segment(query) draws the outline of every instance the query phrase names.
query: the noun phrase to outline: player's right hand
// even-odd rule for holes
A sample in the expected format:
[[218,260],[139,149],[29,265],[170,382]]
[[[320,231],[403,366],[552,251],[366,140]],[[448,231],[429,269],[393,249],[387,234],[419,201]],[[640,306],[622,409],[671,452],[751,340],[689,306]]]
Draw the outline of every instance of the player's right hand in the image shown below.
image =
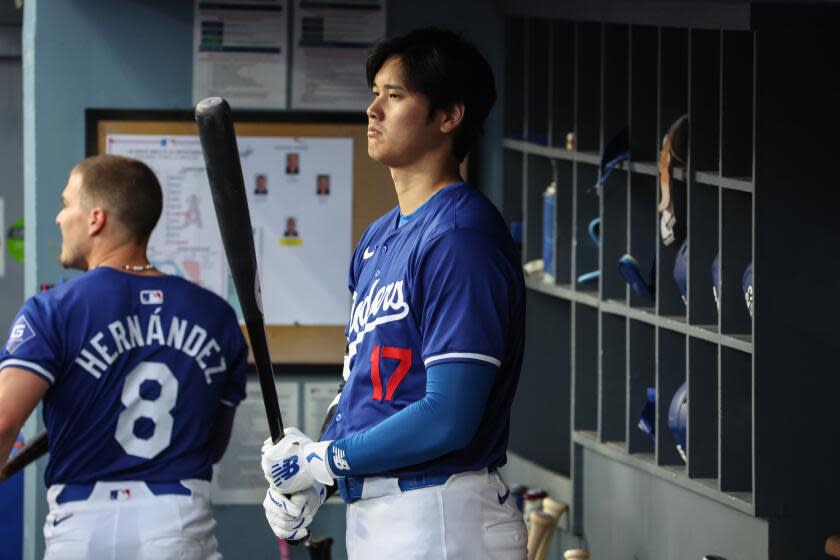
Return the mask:
[[318,483],[306,489],[288,496],[283,495],[271,488],[268,489],[266,497],[263,503],[267,520],[275,535],[279,538],[292,541],[305,539],[309,534],[308,527],[312,521],[317,510],[326,498],[326,490],[323,484]]
[[274,445],[270,438],[265,441],[261,450],[261,466],[264,474],[272,489],[283,494],[294,494],[307,488],[316,483],[331,484],[335,478],[328,464],[327,452],[332,441],[314,442],[296,428],[286,428],[282,439]]

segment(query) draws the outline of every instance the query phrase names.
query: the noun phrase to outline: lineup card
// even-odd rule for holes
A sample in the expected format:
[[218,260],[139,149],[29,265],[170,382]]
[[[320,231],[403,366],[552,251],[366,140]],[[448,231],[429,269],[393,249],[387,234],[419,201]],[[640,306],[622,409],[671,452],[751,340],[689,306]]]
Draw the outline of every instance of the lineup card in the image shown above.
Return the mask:
[[194,105],[206,97],[215,96],[223,97],[233,106],[240,108],[285,109],[287,102],[286,91],[288,60],[288,0],[231,0],[211,2],[194,0],[192,99]]
[[[238,144],[251,215],[261,281],[265,323],[271,325],[344,325],[351,304],[346,281],[352,243],[353,139],[346,138],[306,137],[239,137]],[[150,239],[148,250],[150,260],[163,272],[184,277],[222,296],[238,308],[233,284],[228,271],[198,136],[178,136],[111,134],[106,137],[106,153],[128,156],[144,161],[156,172],[164,193],[164,212]]]

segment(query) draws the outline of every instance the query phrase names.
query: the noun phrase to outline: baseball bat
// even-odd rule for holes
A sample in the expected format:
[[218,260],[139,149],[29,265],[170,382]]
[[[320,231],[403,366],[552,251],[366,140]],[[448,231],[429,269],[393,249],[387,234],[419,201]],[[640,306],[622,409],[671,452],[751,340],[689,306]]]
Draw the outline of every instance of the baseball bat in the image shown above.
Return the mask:
[[542,502],[543,512],[547,514],[551,520],[551,524],[543,533],[542,537],[537,546],[535,559],[542,560],[547,556],[549,548],[557,526],[557,523],[561,515],[568,510],[568,505],[563,502],[557,501],[547,497]]
[[48,440],[46,430],[43,430],[31,439],[28,444],[24,447],[10,460],[0,470],[0,483],[12,477],[18,472],[48,452]]
[[220,229],[225,252],[242,310],[259,379],[272,441],[276,444],[283,436],[283,424],[277,396],[271,359],[269,352],[262,308],[261,294],[252,227],[230,106],[223,98],[212,97],[200,101],[195,108],[195,116],[215,211]]
[[840,558],[840,535],[831,535],[827,540],[825,544],[825,553],[835,558]]
[[590,556],[588,551],[584,549],[569,549],[564,554],[564,560],[589,560]]
[[310,556],[310,560],[331,560],[331,547],[334,539],[327,537],[322,538],[314,538],[306,542],[304,546],[308,549]]
[[535,510],[530,513],[530,527],[527,545],[528,560],[542,560],[543,556],[539,557],[540,545],[547,536],[547,533],[553,532],[556,526],[556,520],[552,516],[545,512],[540,510]]

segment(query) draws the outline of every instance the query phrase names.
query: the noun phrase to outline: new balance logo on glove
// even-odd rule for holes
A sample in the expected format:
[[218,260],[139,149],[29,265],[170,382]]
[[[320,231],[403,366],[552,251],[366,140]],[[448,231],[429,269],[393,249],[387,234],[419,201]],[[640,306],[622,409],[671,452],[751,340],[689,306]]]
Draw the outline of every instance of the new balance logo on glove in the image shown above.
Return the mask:
[[280,486],[281,480],[287,480],[296,475],[300,469],[297,456],[293,456],[286,459],[281,463],[275,465],[272,469],[273,476],[275,485]]

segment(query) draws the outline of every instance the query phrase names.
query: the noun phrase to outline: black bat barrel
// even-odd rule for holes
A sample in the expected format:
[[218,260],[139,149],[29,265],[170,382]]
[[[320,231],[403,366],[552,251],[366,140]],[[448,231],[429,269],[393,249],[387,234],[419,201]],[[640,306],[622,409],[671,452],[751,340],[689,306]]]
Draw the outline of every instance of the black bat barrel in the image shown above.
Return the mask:
[[271,359],[267,343],[261,297],[261,292],[250,216],[230,106],[223,98],[213,97],[201,101],[196,106],[195,115],[215,210],[229,266],[243,313],[260,382],[272,440],[276,443],[283,436],[283,425],[276,392]]

